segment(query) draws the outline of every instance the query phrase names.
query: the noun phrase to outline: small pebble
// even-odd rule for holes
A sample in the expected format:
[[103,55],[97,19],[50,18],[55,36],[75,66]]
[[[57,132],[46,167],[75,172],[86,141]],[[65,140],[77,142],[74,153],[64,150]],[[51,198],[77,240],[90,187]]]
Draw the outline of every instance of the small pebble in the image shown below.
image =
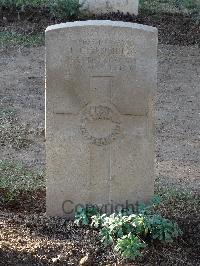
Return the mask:
[[79,265],[82,266],[91,266],[92,265],[92,261],[90,256],[89,255],[88,253],[87,255],[80,260]]

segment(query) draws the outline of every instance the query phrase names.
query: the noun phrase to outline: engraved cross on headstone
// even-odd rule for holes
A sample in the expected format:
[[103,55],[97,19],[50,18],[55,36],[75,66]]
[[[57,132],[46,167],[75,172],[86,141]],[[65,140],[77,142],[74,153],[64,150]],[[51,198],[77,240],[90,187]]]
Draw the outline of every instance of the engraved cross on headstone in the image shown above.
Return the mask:
[[85,206],[86,204],[109,205],[116,206],[117,204],[134,203],[138,201],[148,201],[153,195],[154,188],[153,173],[154,154],[153,149],[153,127],[152,106],[153,92],[156,87],[156,78],[157,30],[152,27],[129,23],[105,21],[84,21],[51,26],[46,30],[46,136],[47,158],[47,213],[51,215],[67,215],[71,218],[77,205]]

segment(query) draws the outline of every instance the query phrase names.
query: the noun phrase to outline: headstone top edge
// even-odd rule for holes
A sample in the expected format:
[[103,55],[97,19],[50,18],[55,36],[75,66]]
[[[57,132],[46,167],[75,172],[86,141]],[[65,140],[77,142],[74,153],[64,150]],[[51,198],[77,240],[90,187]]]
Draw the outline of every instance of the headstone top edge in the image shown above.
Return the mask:
[[46,33],[50,31],[67,28],[79,27],[90,26],[105,26],[118,27],[134,29],[143,30],[147,32],[157,33],[157,28],[155,27],[150,26],[136,23],[126,22],[119,21],[103,20],[89,20],[85,21],[79,21],[69,22],[52,25],[47,27],[45,31]]

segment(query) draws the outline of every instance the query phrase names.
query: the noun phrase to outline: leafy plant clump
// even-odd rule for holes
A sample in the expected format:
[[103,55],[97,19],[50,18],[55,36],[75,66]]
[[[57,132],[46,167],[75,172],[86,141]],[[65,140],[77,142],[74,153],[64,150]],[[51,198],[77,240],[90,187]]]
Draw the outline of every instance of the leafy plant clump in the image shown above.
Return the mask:
[[122,257],[126,259],[133,259],[133,260],[137,257],[142,255],[140,251],[140,250],[145,248],[146,246],[147,245],[143,242],[136,236],[130,233],[128,235],[124,235],[123,237],[118,239],[115,247],[115,251],[121,253]]
[[144,250],[148,244],[154,241],[158,241],[162,243],[171,243],[176,238],[183,234],[179,227],[177,223],[165,218],[158,214],[153,213],[153,208],[159,203],[152,200],[152,203],[148,206],[143,205],[145,204],[140,205],[138,209],[135,213],[130,214],[130,210],[121,210],[120,212],[114,213],[110,215],[100,213],[100,210],[91,207],[81,208],[78,209],[75,215],[75,223],[80,226],[83,225],[88,225],[99,230],[99,234],[101,242],[106,246],[113,246],[115,251],[119,253],[125,259],[134,259],[138,257],[143,255]]

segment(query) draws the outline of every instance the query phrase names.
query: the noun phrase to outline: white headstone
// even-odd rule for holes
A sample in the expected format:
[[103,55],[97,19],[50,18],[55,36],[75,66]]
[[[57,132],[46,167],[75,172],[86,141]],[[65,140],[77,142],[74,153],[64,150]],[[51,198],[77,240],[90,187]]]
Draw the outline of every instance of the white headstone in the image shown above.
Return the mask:
[[154,194],[154,176],[153,113],[152,104],[153,94],[156,87],[157,59],[157,29],[149,26],[122,22],[100,21],[86,21],[55,25],[48,27],[46,31],[46,141],[47,163],[47,214],[62,216],[66,214],[72,216],[77,205],[96,204],[112,210],[119,204],[133,204],[139,201],[148,201]]
[[79,0],[79,3],[84,5],[81,7],[84,9],[86,9],[92,13],[96,14],[113,12],[117,12],[119,11],[125,13],[125,14],[128,13],[137,15],[138,13],[138,0]]

